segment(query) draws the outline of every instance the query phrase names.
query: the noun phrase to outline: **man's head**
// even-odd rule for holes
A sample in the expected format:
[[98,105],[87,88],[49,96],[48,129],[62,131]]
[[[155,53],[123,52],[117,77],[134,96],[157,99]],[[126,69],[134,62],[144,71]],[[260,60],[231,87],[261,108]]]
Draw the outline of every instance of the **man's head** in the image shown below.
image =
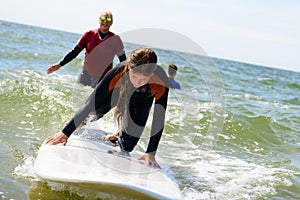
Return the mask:
[[111,24],[112,26],[113,20],[113,16],[111,12],[110,11],[106,11],[101,13],[98,22],[99,20],[100,27],[100,31],[103,33],[107,33],[109,31]]

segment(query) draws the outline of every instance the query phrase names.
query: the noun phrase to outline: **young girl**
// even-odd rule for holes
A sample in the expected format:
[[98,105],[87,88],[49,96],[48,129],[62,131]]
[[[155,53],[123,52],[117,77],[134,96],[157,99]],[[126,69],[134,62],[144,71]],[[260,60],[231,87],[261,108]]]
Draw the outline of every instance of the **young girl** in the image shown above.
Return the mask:
[[146,152],[139,159],[144,161],[149,165],[160,168],[159,164],[155,161],[155,155],[164,127],[165,113],[167,105],[169,86],[168,78],[163,68],[157,65],[157,56],[152,49],[144,48],[134,50],[126,61],[120,63],[106,74],[102,80],[97,86],[84,105],[67,124],[62,131],[51,136],[46,139],[46,144],[54,145],[61,143],[66,144],[68,138],[85,119],[92,112],[96,112],[97,117],[100,118],[114,107],[116,107],[114,116],[118,124],[119,130],[117,134],[118,142],[122,150],[130,152],[136,145],[143,131],[147,121],[151,107],[154,100],[154,108],[152,125],[151,130],[151,134]]

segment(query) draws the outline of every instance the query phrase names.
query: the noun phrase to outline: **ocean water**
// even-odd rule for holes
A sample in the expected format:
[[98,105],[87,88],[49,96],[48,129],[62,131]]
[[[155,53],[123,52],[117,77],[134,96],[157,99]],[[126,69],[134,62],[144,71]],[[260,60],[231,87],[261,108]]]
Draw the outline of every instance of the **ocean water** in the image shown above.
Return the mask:
[[[200,56],[156,48],[159,58],[159,62],[165,69],[171,61],[179,67],[177,78],[183,89],[170,91],[164,134],[159,147],[158,155],[168,163],[167,168],[170,175],[178,183],[184,199],[270,199],[274,200],[293,199],[300,199],[300,73],[227,60]],[[64,123],[68,121],[90,93],[91,89],[77,84],[76,79],[79,72],[84,54],[82,53],[74,60],[52,75],[44,74],[47,66],[60,60],[76,43],[81,35],[77,34],[0,21],[0,103],[1,107],[0,114],[0,199],[129,199],[116,195],[42,180],[33,172],[33,164],[40,145],[46,137],[60,130]],[[141,45],[125,43],[126,53]],[[103,119],[110,123],[112,114],[109,114]],[[149,130],[149,123],[145,131]],[[142,140],[142,145],[147,142]]]

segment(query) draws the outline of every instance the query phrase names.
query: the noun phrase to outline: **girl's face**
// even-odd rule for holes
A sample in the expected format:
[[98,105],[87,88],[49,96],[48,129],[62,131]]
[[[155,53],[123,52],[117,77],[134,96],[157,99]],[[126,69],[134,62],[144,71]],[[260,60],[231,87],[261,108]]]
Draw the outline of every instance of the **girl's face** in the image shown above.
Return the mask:
[[144,74],[140,73],[135,73],[131,71],[133,70],[130,70],[129,73],[129,77],[130,81],[136,89],[137,88],[138,88],[148,83],[150,80],[153,74],[146,76]]

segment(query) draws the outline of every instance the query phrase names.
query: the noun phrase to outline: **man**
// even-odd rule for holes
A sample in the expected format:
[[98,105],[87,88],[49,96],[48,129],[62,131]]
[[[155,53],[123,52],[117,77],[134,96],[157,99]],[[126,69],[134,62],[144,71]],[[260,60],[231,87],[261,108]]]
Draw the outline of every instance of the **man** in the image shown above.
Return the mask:
[[111,11],[106,11],[100,14],[99,21],[100,28],[87,31],[82,35],[74,49],[73,49],[58,63],[52,65],[47,68],[46,73],[49,74],[59,69],[66,64],[78,56],[79,53],[84,49],[86,49],[86,52],[84,60],[83,67],[78,79],[78,82],[84,85],[88,85],[94,88],[102,78],[112,67],[113,60],[115,55],[117,55],[120,62],[126,60],[126,57],[123,44],[119,36],[110,31],[109,30],[113,22],[113,17]]

